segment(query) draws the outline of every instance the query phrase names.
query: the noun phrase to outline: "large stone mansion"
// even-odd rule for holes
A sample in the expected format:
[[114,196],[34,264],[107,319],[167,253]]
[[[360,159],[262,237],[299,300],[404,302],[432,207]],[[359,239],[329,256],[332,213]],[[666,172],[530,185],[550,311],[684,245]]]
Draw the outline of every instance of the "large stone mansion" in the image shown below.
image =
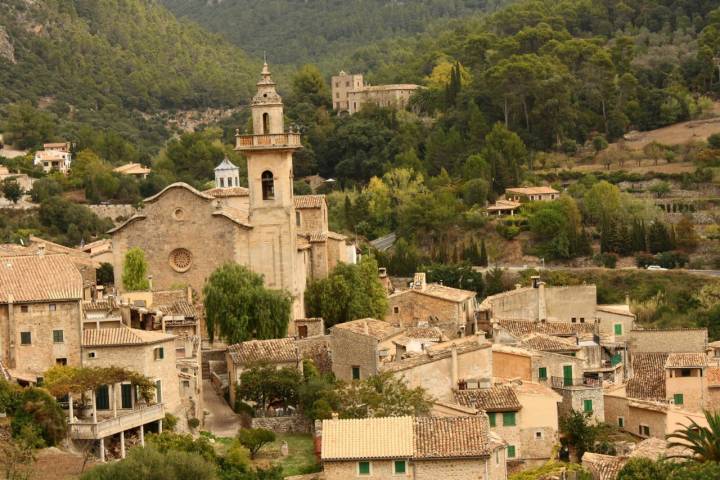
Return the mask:
[[116,285],[121,286],[120,278],[125,254],[130,248],[139,247],[145,251],[154,289],[164,290],[179,285],[187,285],[200,293],[207,277],[225,262],[236,262],[262,274],[268,287],[287,290],[294,298],[293,317],[304,317],[304,295],[307,279],[324,278],[337,262],[354,261],[354,247],[346,244],[346,237],[328,230],[327,206],[323,195],[293,196],[293,152],[302,148],[300,134],[284,130],[282,100],[277,91],[266,63],[252,103],[253,134],[236,136],[236,149],[247,157],[248,188],[239,186],[239,169],[226,159],[215,170],[216,188],[201,192],[184,183],[171,184],[159,193],[145,200],[143,209],[124,223],[111,231]]

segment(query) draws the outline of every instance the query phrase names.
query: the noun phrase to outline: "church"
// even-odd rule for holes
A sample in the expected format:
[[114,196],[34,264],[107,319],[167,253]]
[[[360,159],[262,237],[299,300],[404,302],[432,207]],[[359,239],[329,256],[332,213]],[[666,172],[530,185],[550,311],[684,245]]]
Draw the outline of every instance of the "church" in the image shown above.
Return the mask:
[[189,285],[200,295],[207,276],[226,262],[237,262],[262,275],[268,288],[286,290],[293,296],[293,318],[304,318],[304,294],[308,281],[326,277],[338,262],[355,262],[355,246],[348,244],[345,236],[329,231],[327,204],[323,195],[294,196],[293,191],[293,152],[302,148],[300,134],[284,130],[283,103],[266,63],[251,104],[253,133],[245,135],[236,134],[236,150],[242,152],[247,162],[248,188],[239,186],[239,169],[226,158],[215,170],[215,188],[200,192],[186,183],[173,183],[155,195],[145,199],[143,208],[121,225],[111,230],[115,284],[122,290],[122,275],[125,253],[136,246],[145,252],[153,290],[165,290]]

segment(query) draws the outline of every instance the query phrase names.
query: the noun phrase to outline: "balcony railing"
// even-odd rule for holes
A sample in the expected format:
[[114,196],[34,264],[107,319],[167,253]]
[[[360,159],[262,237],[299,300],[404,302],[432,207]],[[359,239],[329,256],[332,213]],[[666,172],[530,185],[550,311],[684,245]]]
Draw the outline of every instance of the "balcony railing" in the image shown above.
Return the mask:
[[249,135],[236,135],[236,150],[259,150],[271,148],[302,148],[300,139],[301,135],[298,133],[283,133],[279,134]]
[[602,383],[600,380],[586,377],[580,378],[559,377],[553,376],[551,379],[551,384],[552,388],[558,388],[558,389],[574,387],[581,387],[594,388],[601,387]]
[[165,415],[163,404],[156,404],[124,412],[119,412],[117,417],[104,420],[98,420],[98,422],[75,422],[70,424],[70,434],[73,439],[100,439],[133,428],[155,421],[163,419]]

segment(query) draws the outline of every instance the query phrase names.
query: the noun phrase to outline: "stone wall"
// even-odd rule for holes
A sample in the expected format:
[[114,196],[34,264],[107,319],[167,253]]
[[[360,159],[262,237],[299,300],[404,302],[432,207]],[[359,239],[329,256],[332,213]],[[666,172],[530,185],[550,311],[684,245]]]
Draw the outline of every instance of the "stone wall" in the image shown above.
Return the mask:
[[332,331],[330,344],[332,353],[332,371],[338,379],[345,381],[352,381],[352,367],[360,367],[360,379],[364,379],[377,373],[378,362],[377,347],[377,340],[372,337],[347,330],[335,328]]
[[409,290],[389,296],[389,308],[385,320],[401,327],[415,326],[420,322],[427,322],[432,326],[440,327],[448,337],[453,338],[458,337],[458,327],[467,325],[465,320],[462,316],[460,304],[450,301],[420,293],[414,290]]
[[647,425],[650,430],[650,437],[664,439],[666,432],[666,414],[662,409],[638,408],[632,405],[638,405],[638,403],[634,402],[629,405],[628,412],[628,416],[625,420],[625,430],[635,435],[640,435],[640,425]]
[[666,330],[633,330],[628,333],[627,340],[630,348],[632,352],[666,352],[670,353],[675,352],[693,352],[704,353],[707,347],[708,338],[707,329],[679,329],[673,330],[670,329]]
[[584,412],[584,400],[592,400],[593,404],[593,408],[592,417],[598,422],[604,422],[604,399],[602,387],[593,388],[587,387],[566,387],[561,389],[555,389],[562,397],[562,402],[558,408],[560,417],[569,414],[572,409],[578,412]]
[[324,335],[319,335],[296,340],[296,345],[302,359],[307,359],[312,360],[316,367],[323,373],[328,373],[332,372],[333,365],[330,347],[330,336]]
[[99,218],[110,218],[115,224],[119,224],[133,216],[138,211],[133,205],[127,204],[121,204],[117,205],[87,205]]
[[[619,418],[623,418],[625,427],[627,430],[628,412],[628,399],[622,396],[608,395],[604,395],[605,422],[611,425],[619,426]],[[637,432],[636,428],[635,432]]]
[[583,359],[566,355],[549,352],[533,352],[537,354],[533,358],[532,381],[539,381],[539,370],[542,366],[547,369],[548,382],[550,382],[552,377],[563,377],[563,370],[565,366],[571,365],[573,369],[573,378],[581,378],[584,370],[585,363]]
[[514,378],[518,378],[522,380],[531,381],[533,376],[532,369],[532,357],[505,352],[493,351],[493,376],[497,377],[510,379]]
[[276,417],[256,417],[252,418],[251,428],[261,428],[270,430],[276,433],[301,433],[306,434],[312,432],[312,423],[305,418],[299,415],[294,416]]

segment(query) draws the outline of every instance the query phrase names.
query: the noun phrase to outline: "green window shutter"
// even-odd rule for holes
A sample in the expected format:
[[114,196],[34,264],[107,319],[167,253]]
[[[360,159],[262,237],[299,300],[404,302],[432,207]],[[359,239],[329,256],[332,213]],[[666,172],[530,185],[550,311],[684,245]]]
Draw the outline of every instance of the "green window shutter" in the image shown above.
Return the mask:
[[615,324],[614,327],[614,334],[617,335],[622,335],[622,324]]
[[156,383],[156,401],[157,403],[161,403],[162,401],[162,395],[161,380],[157,380]]
[[30,345],[31,343],[31,332],[22,332],[20,333],[21,339],[21,344],[24,345]]
[[110,406],[109,390],[108,385],[101,385],[96,391],[96,408],[99,410],[109,410]]
[[164,359],[164,349],[165,348],[161,347],[159,349],[159,359]]
[[684,395],[682,394],[674,394],[673,398],[674,400],[674,404],[678,405],[682,405],[684,402]]
[[489,423],[490,427],[495,427],[496,425],[496,413],[494,412],[489,412],[488,415],[489,419]]
[[547,380],[547,367],[540,367],[539,369],[539,373],[538,375],[540,380]]
[[586,413],[592,413],[593,411],[593,404],[592,400],[588,399],[587,399],[583,401],[584,411]]
[[361,475],[370,475],[370,462],[364,461],[360,462],[358,462],[358,474]]
[[622,355],[619,353],[617,353],[612,356],[611,361],[612,366],[616,366],[618,364],[622,362]]
[[394,463],[394,473],[397,474],[402,474],[406,473],[406,461],[402,460],[396,460]]
[[510,458],[515,458],[516,456],[516,447],[513,445],[508,445],[507,450],[507,457]]
[[360,367],[358,366],[353,366],[352,369],[352,379],[355,380],[360,380]]
[[132,408],[132,384],[121,384],[121,408],[128,409]]
[[62,330],[53,330],[53,342],[56,343],[63,343],[64,339],[64,331]]
[[516,424],[516,413],[514,412],[504,412],[503,415],[503,426],[515,426]]

